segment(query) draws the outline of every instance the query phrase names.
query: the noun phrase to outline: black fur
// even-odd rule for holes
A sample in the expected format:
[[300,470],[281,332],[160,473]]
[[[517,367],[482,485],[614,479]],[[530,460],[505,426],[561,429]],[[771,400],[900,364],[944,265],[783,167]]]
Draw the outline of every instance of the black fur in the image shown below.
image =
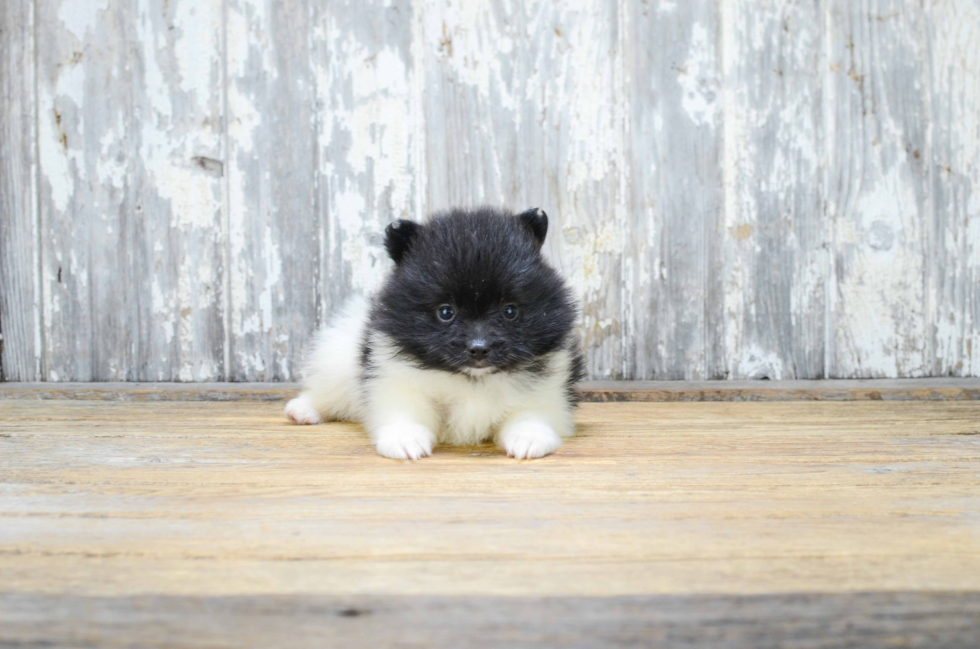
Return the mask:
[[396,264],[400,263],[403,257],[409,250],[413,240],[418,232],[419,225],[414,222],[406,220],[397,220],[387,226],[385,234],[385,246],[389,255]]
[[544,211],[538,208],[533,208],[518,215],[518,217],[528,229],[536,241],[538,249],[543,245],[548,229],[548,221],[547,216]]
[[565,385],[566,397],[569,403],[574,406],[578,404],[580,399],[576,386],[578,382],[582,381],[586,377],[585,360],[576,344],[572,341],[569,346],[572,357],[572,364],[570,370],[569,375],[566,379]]
[[[574,403],[574,385],[582,376],[582,362],[578,350],[570,344],[577,308],[562,278],[546,261],[540,251],[548,226],[546,213],[535,208],[516,216],[490,207],[471,210],[455,210],[435,216],[425,225],[401,220],[387,229],[385,245],[396,266],[375,301],[370,318],[370,329],[385,333],[399,346],[399,351],[421,367],[459,373],[467,367],[490,367],[497,371],[539,374],[545,369],[543,357],[564,347],[572,350],[574,361],[568,383]],[[476,362],[467,349],[474,339],[484,339],[490,347],[486,360]],[[449,323],[441,321],[436,312],[443,305],[451,305],[456,317]],[[515,304],[519,313],[513,321],[504,318],[504,306]]]
[[373,352],[369,338],[365,332],[360,343],[360,364],[361,370],[360,381],[362,383],[375,377],[376,368],[373,361]]

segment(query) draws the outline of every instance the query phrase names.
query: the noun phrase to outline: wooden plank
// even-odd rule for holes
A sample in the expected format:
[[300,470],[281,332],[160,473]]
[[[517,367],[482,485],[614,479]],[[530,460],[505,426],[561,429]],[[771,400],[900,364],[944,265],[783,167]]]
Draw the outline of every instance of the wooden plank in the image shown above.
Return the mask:
[[38,93],[44,354],[44,380],[213,380],[222,375],[220,283],[216,279],[220,266],[221,70],[220,7],[185,1],[150,0],[134,4],[117,0],[100,3],[42,0],[37,4],[38,38],[49,45],[38,52]]
[[313,64],[316,81],[316,146],[319,261],[313,268],[319,272],[317,317],[320,322],[338,312],[352,294],[369,292],[380,285],[391,263],[383,246],[384,229],[393,219],[422,219],[424,187],[421,101],[422,85],[417,36],[419,15],[410,2],[399,0],[393,2],[344,0],[317,6],[314,12]]
[[[585,402],[740,401],[853,401],[874,400],[897,401],[948,401],[980,400],[980,378],[935,379],[908,379],[752,381],[588,381],[579,385],[580,398]],[[296,383],[146,383],[128,382],[106,383],[11,383],[0,383],[0,399],[53,399],[123,401],[278,401],[292,398],[301,387]]]
[[517,463],[489,445],[439,450],[424,462],[395,462],[376,456],[363,431],[350,423],[301,428],[284,422],[275,403],[8,402],[0,411],[0,643],[15,645],[269,646],[283,643],[300,646],[645,646],[657,641],[698,646],[971,646],[980,629],[980,555],[977,403],[584,404],[578,413],[579,433],[552,457]]
[[224,120],[223,18],[220,4],[182,0],[142,0],[135,5],[135,34],[131,35],[133,56],[126,64],[139,70],[131,90],[133,109],[139,117],[127,139],[139,142],[126,207],[137,212],[131,223],[133,256],[126,274],[127,307],[136,314],[139,332],[126,379],[148,380],[213,381],[228,377],[224,362],[223,230]]
[[41,270],[44,355],[43,380],[133,379],[134,337],[139,328],[131,302],[133,276],[127,261],[133,253],[132,241],[134,205],[128,203],[131,179],[125,162],[133,153],[125,136],[136,129],[127,99],[133,90],[133,70],[127,68],[128,43],[126,29],[135,27],[135,15],[122,2],[84,4],[55,0],[37,1],[37,40],[48,45],[38,49],[38,104]]
[[980,537],[977,520],[978,403],[661,403],[584,404],[578,414],[579,432],[554,455],[535,462],[514,462],[490,445],[439,449],[425,462],[394,462],[377,456],[361,428],[347,423],[302,428],[283,421],[279,405],[268,403],[127,403],[9,400],[0,411],[0,582],[6,595],[46,594],[76,598],[123,598],[135,595],[214,598],[258,595],[602,597],[633,595],[980,592]]
[[818,73],[822,46],[818,3],[788,3],[774,0],[766,2],[741,1],[722,5],[725,68],[724,75],[725,230],[703,235],[720,237],[724,254],[724,287],[726,375],[734,379],[823,379],[825,348],[826,222],[821,195],[821,77]]
[[[419,18],[424,85],[426,176],[425,211],[443,210],[457,206],[506,205],[519,210],[540,204],[542,188],[528,186],[528,178],[542,162],[528,155],[528,136],[541,127],[542,112],[529,105],[528,96],[541,97],[545,78],[537,69],[539,48],[558,57],[567,56],[567,47],[557,52],[548,38],[555,39],[558,27],[536,17],[552,9],[537,3],[508,5],[496,2],[463,5],[446,0],[434,0],[415,4]],[[554,235],[563,216],[542,203],[553,222],[549,235]]]
[[[892,0],[811,4],[600,1],[574,4],[328,3],[229,0],[228,6],[159,0],[45,1],[5,5],[5,63],[6,141],[21,152],[0,155],[4,171],[3,276],[0,311],[7,379],[294,380],[307,334],[350,295],[376,287],[388,266],[379,235],[388,221],[460,203],[495,202],[545,207],[555,221],[547,252],[568,275],[584,306],[582,335],[594,378],[671,378],[977,375],[978,309],[974,216],[978,172],[974,3],[956,0],[914,7]],[[36,112],[30,70],[34,33],[51,45],[38,52]],[[30,174],[34,122],[38,125],[38,206]]]
[[313,67],[313,7],[306,1],[230,0],[227,10],[228,72],[227,96],[228,112],[228,290],[229,296],[228,379],[238,381],[291,380],[297,377],[303,349],[316,325],[318,245],[316,206],[316,149],[315,103],[317,90]]
[[980,400],[980,379],[888,379],[884,380],[806,380],[768,381],[648,381],[622,382],[584,382],[579,389],[583,401],[598,402],[634,401],[643,402],[679,401],[684,402],[714,401],[753,402],[780,401],[939,401]]
[[935,214],[931,194],[930,88],[926,8],[920,5],[890,0],[834,1],[824,5],[824,27],[828,62],[824,73],[825,193],[831,231],[832,266],[828,286],[828,358],[826,371],[829,378],[901,376],[912,377],[931,374],[935,350],[929,316],[929,252],[934,243],[930,224]]
[[132,260],[122,258],[127,304],[139,326],[125,378],[147,380],[214,381],[224,377],[224,306],[222,286],[223,234],[222,190],[224,170],[223,41],[222,13],[220,5],[183,0],[142,0],[133,7],[135,34],[127,34],[133,56],[126,63],[138,71],[129,90],[134,111],[139,116],[124,140],[134,148],[137,162],[132,165],[125,208],[135,210],[136,218],[120,226],[131,229]]
[[634,216],[627,233],[623,304],[629,309],[631,328],[622,332],[627,361],[624,376],[636,379],[710,379],[726,377],[724,296],[725,290],[721,240],[724,235],[724,181],[722,167],[722,54],[719,49],[720,16],[716,4],[665,1],[645,2],[638,0],[629,3],[630,134],[631,212]]
[[0,381],[32,381],[38,379],[41,349],[39,313],[39,298],[37,294],[38,244],[36,197],[36,150],[34,4],[29,0],[11,0],[0,5]]
[[98,644],[180,647],[203,646],[269,647],[286,643],[294,647],[353,646],[372,647],[558,647],[562,648],[675,646],[724,648],[829,647],[861,647],[878,646],[972,648],[980,629],[980,597],[977,593],[905,592],[736,596],[702,595],[689,596],[573,597],[313,596],[186,597],[139,596],[123,598],[77,597],[53,594],[0,594],[1,638],[14,646],[44,644],[79,646]]
[[975,2],[959,0],[913,5],[892,0],[821,3],[678,3],[671,0],[591,0],[585,3],[315,2],[148,0],[12,0],[3,7],[3,143],[0,147],[0,333],[5,335],[0,368],[6,380],[295,380],[308,334],[352,294],[376,288],[388,266],[380,236],[387,222],[458,204],[489,202],[544,207],[554,220],[547,252],[570,280],[583,305],[582,334],[592,378],[786,378],[980,375],[977,221],[980,166]]
[[937,375],[980,376],[980,109],[980,51],[975,45],[980,39],[980,7],[976,2],[956,0],[930,4],[929,41],[931,92],[930,116],[932,153],[927,170],[935,203],[930,255],[930,322],[935,333],[935,353],[929,371]]
[[27,383],[6,382],[0,384],[0,399],[83,400],[114,401],[282,401],[292,398],[302,387],[297,383],[151,383],[129,382],[41,382]]
[[621,379],[627,375],[623,336],[634,304],[625,284],[623,267],[627,243],[629,215],[627,129],[630,121],[627,48],[628,31],[625,3],[608,0],[598,0],[588,3],[568,3],[552,14],[544,9],[534,18],[541,43],[535,50],[534,74],[541,87],[530,86],[526,92],[533,97],[531,110],[525,110],[529,159],[544,161],[528,179],[529,185],[543,194],[542,202],[561,214],[561,229],[555,228],[549,243],[551,257],[577,294],[582,312],[579,333],[588,375],[596,379]]
[[624,189],[625,77],[621,6],[613,0],[596,0],[583,3],[532,3],[528,4],[427,2],[421,8],[425,76],[426,209],[433,212],[460,205],[501,204],[517,209],[541,206],[551,219],[545,251],[567,278],[582,306],[581,337],[590,373],[597,378],[623,377],[622,345],[621,260],[629,217]]

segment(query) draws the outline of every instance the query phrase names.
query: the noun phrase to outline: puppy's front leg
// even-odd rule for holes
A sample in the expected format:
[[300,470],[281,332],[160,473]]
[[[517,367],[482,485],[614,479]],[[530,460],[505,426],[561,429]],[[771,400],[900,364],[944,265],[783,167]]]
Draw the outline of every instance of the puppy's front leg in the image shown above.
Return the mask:
[[499,447],[506,451],[507,455],[519,459],[529,459],[538,458],[551,454],[561,446],[562,440],[545,417],[538,413],[528,412],[510,418],[499,430],[496,440]]
[[410,387],[392,382],[381,382],[372,390],[368,415],[365,423],[380,455],[394,459],[408,459],[415,460],[431,455],[439,425],[438,414],[428,399]]

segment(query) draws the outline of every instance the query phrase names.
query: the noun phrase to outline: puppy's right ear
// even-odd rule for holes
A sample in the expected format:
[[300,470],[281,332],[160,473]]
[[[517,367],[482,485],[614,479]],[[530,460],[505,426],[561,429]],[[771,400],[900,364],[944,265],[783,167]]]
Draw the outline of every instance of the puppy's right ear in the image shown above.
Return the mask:
[[396,264],[400,264],[404,256],[408,251],[421,226],[413,221],[405,220],[397,220],[387,226],[385,233],[385,238],[384,245],[390,257]]

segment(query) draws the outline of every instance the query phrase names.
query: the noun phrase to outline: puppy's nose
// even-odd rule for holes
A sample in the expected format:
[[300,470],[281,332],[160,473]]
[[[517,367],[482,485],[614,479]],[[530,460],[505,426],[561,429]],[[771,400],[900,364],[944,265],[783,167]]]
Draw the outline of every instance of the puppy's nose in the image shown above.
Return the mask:
[[482,360],[486,358],[489,352],[489,346],[486,340],[482,339],[476,339],[469,342],[468,351],[471,358],[478,360]]

